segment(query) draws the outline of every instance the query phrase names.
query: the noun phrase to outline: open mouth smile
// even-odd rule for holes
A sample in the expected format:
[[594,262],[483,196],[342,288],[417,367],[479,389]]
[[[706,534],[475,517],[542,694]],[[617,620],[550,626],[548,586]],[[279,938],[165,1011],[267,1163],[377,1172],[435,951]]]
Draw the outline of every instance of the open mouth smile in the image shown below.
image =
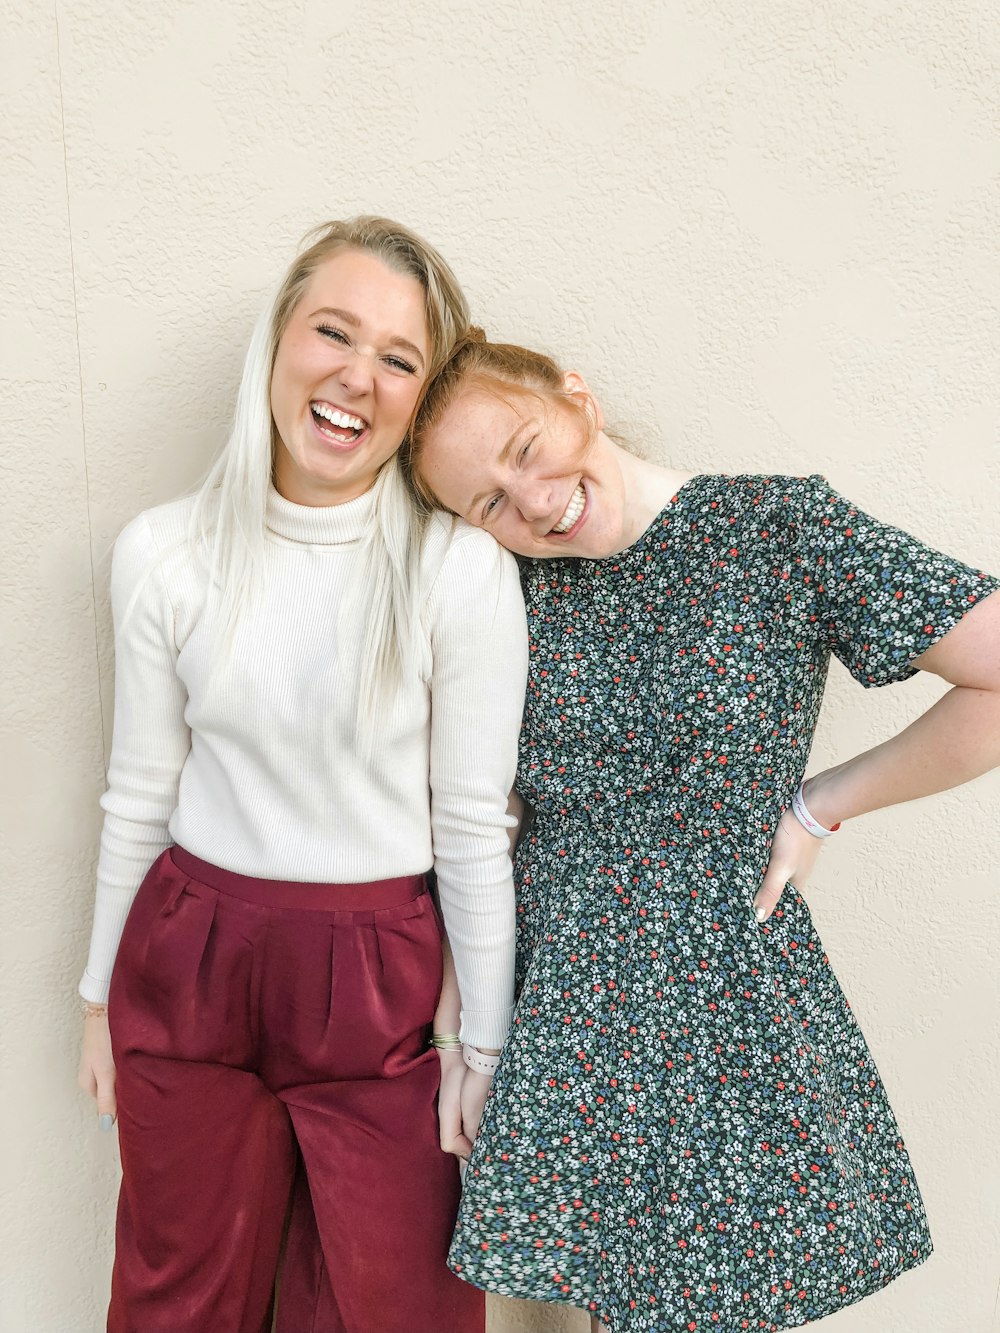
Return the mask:
[[337,408],[328,403],[316,400],[310,403],[310,409],[314,424],[320,434],[336,445],[354,445],[370,428],[370,424],[365,419]]
[[549,535],[567,538],[573,536],[581,524],[588,508],[588,499],[586,490],[582,481],[574,489],[563,515],[550,531]]

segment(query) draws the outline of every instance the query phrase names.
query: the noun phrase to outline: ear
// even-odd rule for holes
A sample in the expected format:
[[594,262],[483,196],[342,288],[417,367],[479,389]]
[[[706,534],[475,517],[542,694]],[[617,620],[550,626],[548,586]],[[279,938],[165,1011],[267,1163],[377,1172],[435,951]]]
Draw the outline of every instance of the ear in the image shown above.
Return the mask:
[[578,397],[583,400],[588,412],[594,420],[597,430],[604,430],[605,420],[601,406],[584,379],[578,372],[570,371],[563,375],[563,384],[565,392],[574,397]]

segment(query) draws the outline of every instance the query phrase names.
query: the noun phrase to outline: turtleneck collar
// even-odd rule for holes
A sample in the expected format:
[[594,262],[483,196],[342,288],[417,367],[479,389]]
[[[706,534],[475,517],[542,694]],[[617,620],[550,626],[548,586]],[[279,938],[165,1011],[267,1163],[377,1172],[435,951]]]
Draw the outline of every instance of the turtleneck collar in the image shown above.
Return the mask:
[[363,536],[371,521],[374,505],[374,489],[357,498],[337,505],[313,507],[296,504],[282,497],[272,485],[269,489],[266,512],[266,526],[268,531],[285,540],[312,545],[343,545],[357,542]]

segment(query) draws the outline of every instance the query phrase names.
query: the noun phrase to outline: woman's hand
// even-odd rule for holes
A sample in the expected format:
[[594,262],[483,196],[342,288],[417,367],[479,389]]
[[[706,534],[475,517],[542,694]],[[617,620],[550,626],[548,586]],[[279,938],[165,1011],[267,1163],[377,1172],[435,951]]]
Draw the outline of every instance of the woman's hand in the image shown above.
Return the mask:
[[440,1066],[440,1082],[438,1098],[438,1110],[440,1145],[444,1152],[453,1154],[466,1161],[473,1150],[471,1140],[463,1133],[462,1088],[467,1070],[460,1050],[437,1050]]
[[[466,1066],[461,1048],[451,1049],[437,1047],[440,1066],[440,1081],[438,1099],[439,1134],[441,1149],[467,1162],[471,1154],[492,1076],[482,1074]],[[461,1016],[461,1000],[448,936],[443,934],[443,979],[441,995],[434,1019],[433,1031],[457,1043]],[[517,793],[512,793],[511,800],[515,801]],[[483,1051],[487,1055],[500,1053]]]
[[[826,827],[873,811],[956,787],[1000,765],[1000,592],[994,592],[976,605],[936,643],[912,663],[921,670],[936,674],[955,687],[901,732],[869,750],[804,781],[803,797],[812,816]],[[760,922],[769,918],[787,881],[802,889],[815,863],[821,842],[801,827],[790,809],[781,816],[764,880],[754,900]]]
[[99,1129],[106,1132],[111,1130],[117,1114],[115,1090],[115,1071],[107,1013],[105,1009],[85,1016],[78,1081],[81,1088],[96,1099]]
[[441,1078],[438,1100],[440,1142],[443,1151],[454,1154],[464,1161],[470,1157],[492,1078],[467,1068],[460,1051],[439,1050]]
[[774,910],[787,882],[800,890],[805,887],[822,847],[822,840],[804,829],[789,806],[781,816],[773,841],[769,860],[762,884],[754,899],[755,912],[758,922],[762,923],[768,919]]
[[492,1075],[483,1073],[467,1068],[463,1080],[461,1096],[463,1131],[470,1143],[477,1137],[483,1111],[492,1080]]

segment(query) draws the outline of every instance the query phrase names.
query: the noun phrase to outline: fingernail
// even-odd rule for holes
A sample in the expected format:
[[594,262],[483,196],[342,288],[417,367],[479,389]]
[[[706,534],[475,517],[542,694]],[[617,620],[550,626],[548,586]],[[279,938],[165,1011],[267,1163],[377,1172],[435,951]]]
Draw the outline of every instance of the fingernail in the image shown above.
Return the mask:
[[755,916],[758,923],[762,923],[767,915],[765,907],[760,906],[755,907]]
[[113,1116],[107,1112],[99,1116],[99,1130],[105,1133],[109,1132],[113,1129],[114,1120]]

